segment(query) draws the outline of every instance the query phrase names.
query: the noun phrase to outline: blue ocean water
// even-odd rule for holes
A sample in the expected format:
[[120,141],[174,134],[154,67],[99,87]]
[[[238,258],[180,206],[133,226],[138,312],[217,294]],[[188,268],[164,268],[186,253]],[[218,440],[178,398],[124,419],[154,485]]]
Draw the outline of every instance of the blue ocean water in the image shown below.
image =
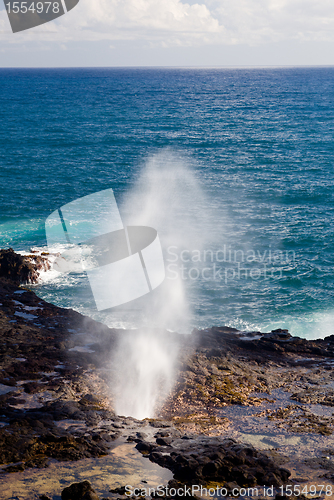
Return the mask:
[[[333,244],[334,240],[333,208],[334,112],[333,68],[217,69],[130,69],[1,69],[0,148],[1,191],[0,196],[0,246],[22,251],[46,246],[44,223],[50,213],[71,200],[111,187],[120,205],[139,180],[145,165],[154,159],[160,164],[186,165],[205,194],[208,214],[204,232],[215,237],[205,239],[204,246],[187,248],[172,242],[172,250],[165,249],[166,265],[184,265],[184,281],[191,307],[191,328],[226,324],[243,329],[268,329],[285,326],[295,335],[311,338],[334,334]],[[80,277],[70,276],[37,285],[36,292],[49,301],[90,314],[111,325],[137,326],[138,307],[109,312],[102,316],[90,311]],[[194,207],[203,215],[206,210],[193,195],[189,208],[195,227],[199,222]]]

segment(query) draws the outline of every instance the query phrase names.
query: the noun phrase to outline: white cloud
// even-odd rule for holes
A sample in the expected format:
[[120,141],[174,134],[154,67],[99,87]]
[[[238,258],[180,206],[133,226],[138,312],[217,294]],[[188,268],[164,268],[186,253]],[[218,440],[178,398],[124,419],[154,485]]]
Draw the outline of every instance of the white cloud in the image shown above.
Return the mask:
[[334,2],[330,0],[235,0],[228,0],[212,1],[208,0],[212,13],[226,29],[224,36],[228,38],[233,43],[246,43],[255,44],[295,39],[295,40],[334,41]]
[[193,4],[183,3],[179,0],[93,0],[81,0],[77,7],[67,14],[52,22],[16,35],[17,38],[30,38],[33,31],[35,40],[75,40],[100,40],[104,39],[115,40],[157,40],[165,43],[172,44],[181,39],[186,43],[190,40],[199,40],[207,34],[218,33],[222,30],[218,21],[213,17],[205,4]]
[[88,15],[88,19],[94,23],[112,28],[121,29],[134,29],[157,30],[171,32],[190,32],[199,31],[210,32],[219,30],[219,24],[217,20],[212,17],[208,8],[203,4],[196,4],[190,5],[179,0],[98,0],[93,3],[89,0],[81,0],[82,8]]
[[8,42],[21,43],[28,40],[39,41],[55,41],[63,43],[72,41],[121,40],[146,41],[150,46],[157,45],[162,47],[175,46],[195,46],[209,44],[236,44],[245,43],[251,45],[288,40],[334,41],[334,0],[204,0],[204,3],[188,3],[176,0],[81,0],[76,8],[57,20],[25,32],[13,35],[8,32],[9,24],[5,18],[5,12],[1,12],[0,21],[0,38]]

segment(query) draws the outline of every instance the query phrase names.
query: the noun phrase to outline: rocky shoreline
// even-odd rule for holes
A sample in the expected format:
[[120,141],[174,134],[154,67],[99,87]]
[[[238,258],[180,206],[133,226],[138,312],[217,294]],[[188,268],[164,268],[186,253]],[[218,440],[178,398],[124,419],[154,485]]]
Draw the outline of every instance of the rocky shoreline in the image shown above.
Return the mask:
[[[19,282],[37,280],[39,268],[45,268],[46,263],[0,251],[0,258],[0,445],[1,483],[6,485],[24,471],[46,468],[53,461],[66,462],[106,456],[120,439],[134,445],[146,459],[172,471],[174,479],[169,484],[222,484],[231,492],[233,488],[274,485],[276,498],[281,498],[278,487],[285,484],[334,484],[334,417],[333,413],[334,397],[333,368],[334,364],[334,335],[321,340],[309,341],[291,336],[285,329],[267,333],[243,332],[227,327],[215,327],[186,336],[164,333],[180,345],[179,373],[172,392],[155,419],[137,420],[116,415],[113,408],[110,369],[110,358],[120,335],[127,335],[124,330],[111,329],[71,310],[48,304]],[[85,484],[62,494],[64,500],[96,499],[100,496]],[[125,498],[123,484],[110,492],[109,498]],[[40,495],[56,497],[53,492],[40,491]],[[89,349],[84,348],[89,338]]]

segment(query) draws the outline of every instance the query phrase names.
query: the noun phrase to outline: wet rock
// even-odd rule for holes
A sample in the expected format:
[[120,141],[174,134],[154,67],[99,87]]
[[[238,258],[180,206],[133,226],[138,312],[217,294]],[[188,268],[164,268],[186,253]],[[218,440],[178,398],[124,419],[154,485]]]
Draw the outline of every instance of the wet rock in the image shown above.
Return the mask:
[[150,426],[156,428],[167,428],[172,426],[172,424],[170,421],[154,420],[150,420],[149,423]]
[[29,394],[34,394],[42,391],[45,390],[45,386],[44,386],[41,384],[34,382],[28,382],[30,383],[23,384],[24,391]]
[[120,486],[122,487],[118,487],[114,489],[111,489],[110,492],[115,494],[124,495],[126,494],[126,486]]
[[[0,430],[0,461],[19,470],[28,467],[45,467],[49,459],[74,460],[108,453],[110,441],[129,431],[138,449],[153,461],[173,471],[175,477],[199,481],[218,480],[247,484],[281,484],[290,475],[274,461],[250,447],[209,437],[205,444],[193,434],[228,434],[229,419],[220,417],[224,407],[232,404],[259,405],[259,400],[253,392],[266,392],[269,400],[271,391],[279,386],[294,393],[298,402],[332,406],[334,398],[330,389],[323,390],[322,384],[332,379],[334,348],[334,335],[322,340],[310,341],[293,337],[285,330],[276,330],[269,333],[254,332],[248,333],[225,327],[216,327],[202,331],[196,331],[190,336],[180,336],[180,377],[175,389],[157,419],[140,423],[134,419],[116,419],[111,409],[107,411],[95,387],[86,385],[85,375],[95,376],[94,385],[98,379],[96,368],[97,357],[67,351],[77,344],[76,332],[94,336],[94,349],[98,354],[99,367],[109,366],[110,358],[118,333],[71,310],[64,310],[43,301],[32,292],[18,287],[7,279],[0,279],[0,382],[14,390],[0,397],[1,420],[5,425]],[[291,426],[290,432],[317,432],[326,435],[332,432],[333,423],[324,424],[305,413],[301,426],[295,426],[300,412],[297,408],[288,420],[285,413],[269,413],[266,418],[273,417],[276,425]],[[151,443],[148,437],[152,432],[135,433],[139,426],[148,424],[154,428],[156,442]],[[44,405],[34,410],[24,407],[24,399]],[[23,316],[29,311],[37,317],[31,322]],[[102,421],[108,422],[109,428],[98,429]],[[304,374],[299,369],[305,367]]]
[[77,402],[73,401],[57,401],[48,403],[42,408],[42,411],[46,411],[50,414],[52,414],[54,420],[72,419],[73,420],[84,420],[86,413],[82,411]]
[[17,284],[24,283],[36,283],[38,280],[40,271],[50,269],[50,265],[46,257],[35,255],[23,256],[14,252],[12,248],[5,250],[0,250],[0,277],[6,278],[11,281]]
[[10,473],[17,472],[21,472],[25,470],[26,468],[25,464],[23,463],[18,464],[12,465],[5,467],[4,471]]
[[326,391],[320,390],[313,387],[311,390],[311,388],[292,395],[291,398],[292,399],[299,402],[309,404],[319,404],[334,407],[334,391],[331,389],[326,389]]
[[147,434],[142,432],[137,432],[136,435],[137,438],[141,440],[143,440],[147,439]]
[[262,335],[262,339],[260,339],[264,341],[275,342],[283,342],[290,341],[291,338],[292,340],[292,335],[287,331],[289,330],[276,329],[278,330],[273,330],[272,332],[268,333]]
[[[171,439],[172,440],[178,438],[180,438],[182,434],[181,433],[180,431],[173,427],[172,427],[165,430],[161,430],[157,432],[154,436],[156,438],[167,438],[167,440]],[[147,437],[142,438],[145,440],[146,438]]]
[[0,463],[5,464],[9,464],[22,463],[22,470],[27,467],[46,467],[48,464],[48,459],[52,458],[65,461],[70,460],[78,460],[83,458],[103,456],[107,454],[109,450],[108,442],[104,440],[98,435],[98,439],[93,439],[91,435],[78,437],[73,436],[59,429],[54,425],[53,421],[30,419],[21,411],[21,418],[14,420],[4,427],[0,429]]
[[136,449],[142,453],[145,454],[147,454],[153,451],[155,447],[154,446],[154,445],[147,442],[141,441],[136,445]]
[[259,452],[251,446],[237,443],[233,440],[205,437],[199,437],[188,441],[180,440],[174,441],[172,446],[154,446],[149,443],[139,443],[136,448],[145,455],[149,454],[150,460],[172,471],[176,480],[193,484],[201,484],[207,482],[235,482],[241,486],[246,487],[268,484],[279,486],[285,483],[291,475],[289,471],[281,467],[263,453]]
[[90,481],[84,481],[79,483],[74,483],[68,487],[63,490],[61,494],[61,500],[99,500],[99,499],[95,491],[92,487]]
[[171,445],[171,444],[173,440],[171,437],[165,437],[163,438],[159,437],[156,439],[156,443],[159,445],[163,446],[167,446]]
[[85,394],[81,400],[80,399],[80,404],[84,405],[93,406],[98,406],[100,403],[100,399],[95,396],[91,394]]

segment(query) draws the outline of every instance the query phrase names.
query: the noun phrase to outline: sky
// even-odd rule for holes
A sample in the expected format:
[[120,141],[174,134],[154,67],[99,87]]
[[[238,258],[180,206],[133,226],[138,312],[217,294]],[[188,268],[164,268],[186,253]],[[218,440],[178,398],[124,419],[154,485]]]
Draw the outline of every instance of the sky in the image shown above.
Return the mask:
[[4,5],[4,0],[0,0],[0,67],[50,67],[169,66],[186,67],[265,66],[303,66],[334,65],[334,0],[205,0],[201,1],[161,0],[80,0],[77,6],[58,19],[37,27],[17,33],[12,33]]

